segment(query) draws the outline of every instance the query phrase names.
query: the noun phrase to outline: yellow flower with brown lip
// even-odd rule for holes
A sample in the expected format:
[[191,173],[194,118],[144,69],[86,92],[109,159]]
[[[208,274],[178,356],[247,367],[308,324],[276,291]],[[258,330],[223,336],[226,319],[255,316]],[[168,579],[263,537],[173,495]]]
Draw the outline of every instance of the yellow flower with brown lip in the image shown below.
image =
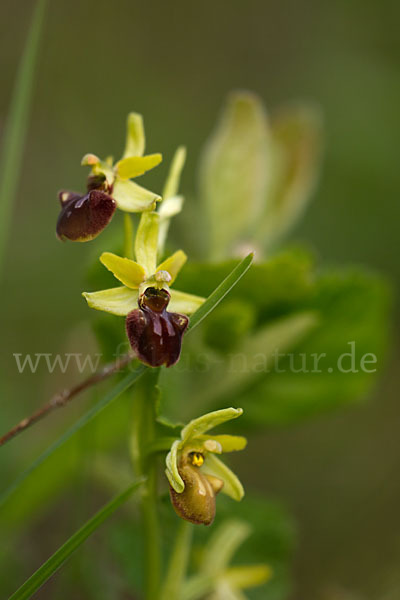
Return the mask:
[[237,477],[216,455],[225,452],[241,450],[245,447],[247,442],[245,438],[240,436],[207,434],[208,431],[225,422],[238,417],[243,413],[242,409],[228,408],[209,413],[192,421],[181,430],[181,438],[173,443],[171,449],[166,458],[166,472],[170,485],[170,493],[173,506],[178,515],[182,518],[196,524],[211,525],[214,519],[216,510],[216,494],[222,492],[239,502],[244,494],[243,486]]

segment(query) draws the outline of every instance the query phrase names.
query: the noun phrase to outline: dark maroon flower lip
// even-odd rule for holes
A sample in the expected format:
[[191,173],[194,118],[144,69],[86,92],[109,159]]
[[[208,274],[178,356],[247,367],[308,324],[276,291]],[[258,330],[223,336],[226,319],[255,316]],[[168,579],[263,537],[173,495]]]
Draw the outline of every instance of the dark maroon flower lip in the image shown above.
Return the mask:
[[149,366],[156,367],[164,365],[169,367],[175,364],[179,359],[181,351],[182,338],[188,326],[189,320],[187,316],[177,313],[168,312],[166,309],[169,303],[170,295],[165,289],[147,288],[139,300],[139,308],[132,311],[128,314],[126,321],[126,332],[132,348],[140,360]]
[[61,211],[58,218],[56,229],[57,236],[63,241],[67,240],[85,242],[94,239],[110,222],[116,209],[116,202],[111,196],[102,191],[97,189],[92,189],[85,195],[81,195],[73,192],[63,191],[59,193],[59,197],[61,204]]

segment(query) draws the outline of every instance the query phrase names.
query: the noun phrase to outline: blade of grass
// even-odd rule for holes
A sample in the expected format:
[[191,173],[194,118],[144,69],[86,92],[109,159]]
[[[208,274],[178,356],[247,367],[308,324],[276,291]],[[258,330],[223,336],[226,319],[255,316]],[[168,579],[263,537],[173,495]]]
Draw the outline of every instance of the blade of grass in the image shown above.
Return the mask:
[[[92,420],[113,401],[132,385],[149,368],[141,364],[133,373],[129,374],[121,381],[117,385],[86,413],[47,449],[25,470],[20,475],[0,496],[0,506],[5,503],[8,499],[17,489],[20,484],[57,449],[88,423]],[[249,268],[253,258],[253,254],[250,254],[237,265],[206,300],[202,306],[192,315],[191,320],[190,331],[199,325],[202,321],[223,299],[228,294]]]
[[17,189],[22,158],[28,123],[28,119],[32,96],[34,75],[47,0],[38,0],[35,9],[25,47],[20,62],[11,101],[11,105],[4,132],[0,165],[0,272],[1,272],[12,210],[12,205]]
[[132,385],[136,382],[139,377],[145,372],[146,368],[144,365],[140,365],[134,372],[130,373],[125,377],[98,402],[90,409],[76,422],[68,429],[52,444],[26,469],[18,477],[0,496],[0,506],[5,503],[22,482],[55,451],[78,431],[92,420],[110,404]]
[[191,316],[189,329],[195,328],[215,308],[239,281],[250,267],[254,256],[251,252],[247,257],[242,260],[211,294],[195,313]]
[[93,533],[97,530],[99,526],[115,512],[123,503],[125,503],[144,481],[140,480],[134,483],[113,499],[101,509],[74,534],[44,563],[8,600],[24,600],[30,598],[65,562],[88,538]]

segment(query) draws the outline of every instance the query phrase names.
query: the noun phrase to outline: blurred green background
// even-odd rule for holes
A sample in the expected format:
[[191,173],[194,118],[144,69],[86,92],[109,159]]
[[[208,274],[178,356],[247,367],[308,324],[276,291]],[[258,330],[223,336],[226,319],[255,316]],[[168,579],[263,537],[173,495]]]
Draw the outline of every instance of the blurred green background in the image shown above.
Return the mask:
[[[49,3],[36,80],[34,102],[1,289],[0,430],[5,430],[40,405],[50,394],[79,377],[74,373],[48,375],[43,368],[34,374],[18,374],[13,353],[83,352],[92,346],[86,306],[80,295],[88,260],[96,253],[96,244],[60,244],[54,232],[58,210],[57,189],[83,189],[86,172],[78,165],[85,151],[102,155],[121,152],[126,115],[131,109],[144,114],[149,151],[162,151],[167,163],[143,181],[159,191],[175,147],[183,142],[189,149],[182,187],[188,203],[196,189],[196,162],[228,92],[236,88],[256,91],[272,109],[289,100],[310,100],[322,106],[326,131],[324,164],[317,193],[293,237],[314,248],[325,264],[361,263],[383,272],[396,284],[400,279],[398,141],[400,137],[398,110],[400,103],[398,4],[390,1],[282,2],[242,1],[200,2],[73,1]],[[368,404],[316,418],[310,422],[259,436],[236,462],[246,484],[284,502],[298,523],[298,546],[293,568],[294,584],[293,599],[359,598],[394,600],[400,597],[400,529],[399,342],[398,327],[393,325],[392,355],[382,381]],[[3,0],[0,10],[0,63],[1,67],[0,132],[8,110],[13,82],[33,9],[33,3]],[[29,460],[31,448],[52,436],[83,411],[83,401],[51,418],[0,451],[1,479],[6,481]],[[21,535],[13,549],[26,565],[26,576],[59,540],[53,522],[60,517],[54,512]],[[82,519],[71,517],[68,501],[60,506],[66,517],[65,534]],[[171,231],[177,239],[191,239],[179,218]],[[76,582],[73,598],[86,597]]]

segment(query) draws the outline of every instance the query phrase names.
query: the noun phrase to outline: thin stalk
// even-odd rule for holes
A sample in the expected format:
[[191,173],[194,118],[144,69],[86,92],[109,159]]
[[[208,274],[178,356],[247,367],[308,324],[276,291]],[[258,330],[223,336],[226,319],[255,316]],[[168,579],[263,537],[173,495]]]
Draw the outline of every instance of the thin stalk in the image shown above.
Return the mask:
[[18,69],[13,91],[10,110],[6,123],[4,132],[0,163],[0,269],[2,269],[5,250],[9,232],[13,204],[20,179],[19,175],[23,157],[24,145],[28,127],[29,113],[32,102],[34,78],[46,6],[46,0],[38,0],[35,7],[28,36]]
[[145,578],[145,600],[157,600],[159,596],[161,569],[161,540],[158,516],[158,505],[156,456],[149,456],[147,450],[148,446],[155,438],[155,428],[156,406],[158,395],[157,381],[159,373],[158,368],[147,371],[139,382],[135,391],[133,422],[133,429],[131,441],[131,454],[135,471],[138,477],[146,476],[146,482],[141,489],[141,508],[144,532]]
[[185,578],[190,552],[190,548],[192,537],[193,528],[191,524],[182,520],[176,538],[175,543],[168,567],[168,570],[161,596],[161,600],[180,600],[182,595],[182,585]]
[[134,232],[132,216],[126,212],[124,214],[124,255],[126,258],[133,259],[134,257],[134,237],[133,232]]

